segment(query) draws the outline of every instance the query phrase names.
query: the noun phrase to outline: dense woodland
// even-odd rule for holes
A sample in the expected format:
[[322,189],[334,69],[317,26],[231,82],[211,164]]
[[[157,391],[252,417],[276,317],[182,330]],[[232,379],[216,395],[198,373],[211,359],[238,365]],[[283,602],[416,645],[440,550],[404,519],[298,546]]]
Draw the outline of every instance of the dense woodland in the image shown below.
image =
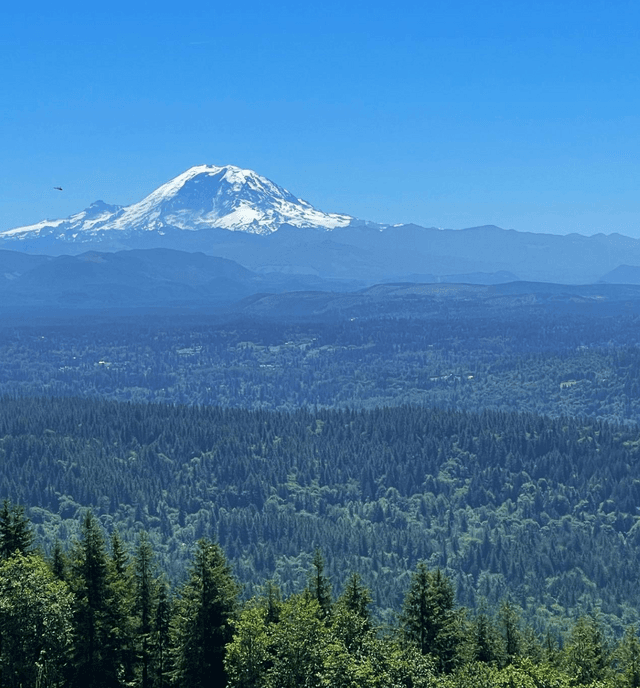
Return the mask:
[[33,547],[33,534],[21,508],[5,502],[0,512],[0,682],[9,688],[27,686],[69,688],[171,687],[178,688],[299,688],[462,688],[471,685],[569,688],[579,686],[636,688],[640,683],[640,641],[633,625],[617,641],[608,636],[598,613],[580,616],[562,635],[537,633],[523,622],[518,607],[505,597],[496,608],[483,603],[473,614],[457,604],[452,583],[440,569],[431,570],[421,561],[412,573],[392,625],[381,626],[373,617],[371,594],[356,572],[348,577],[339,596],[334,596],[321,552],[315,551],[303,590],[287,596],[270,580],[259,594],[241,603],[238,585],[220,547],[203,538],[195,544],[186,580],[172,590],[157,568],[154,551],[144,530],[130,554],[116,530],[108,541],[91,511],[86,512],[68,554],[58,544],[47,559]]
[[[426,313],[385,313],[289,321],[202,315],[159,316],[77,321],[3,322],[0,334],[0,496],[24,506],[29,526],[22,555],[14,555],[10,529],[23,521],[23,512],[7,503],[0,517],[4,572],[0,579],[0,685],[214,686],[187,674],[182,653],[193,616],[205,559],[212,557],[225,585],[225,621],[216,620],[219,669],[232,686],[607,685],[640,685],[640,669],[634,674],[640,604],[640,394],[638,313],[568,308],[506,308],[440,300]],[[64,646],[34,648],[28,675],[7,674],[15,620],[27,612],[4,601],[20,591],[37,607],[34,619],[47,608],[60,615],[46,620]],[[122,604],[92,609],[82,568],[89,539],[98,544],[103,597]],[[162,611],[163,651],[158,650],[159,620],[142,622],[137,575],[141,547],[154,564],[148,613]],[[447,618],[446,630],[414,630],[406,610],[422,579],[424,619]],[[77,646],[88,619],[104,624],[91,648]],[[110,663],[102,678],[81,671],[99,661]],[[518,650],[511,650],[505,614],[517,630]],[[167,663],[152,669],[152,644]],[[28,591],[33,583],[49,601],[41,604]],[[285,648],[298,649],[299,674]],[[451,600],[435,612],[433,598]],[[330,581],[338,595],[321,595]]]
[[5,398],[0,405],[0,490],[14,501],[29,506],[37,535],[48,549],[57,538],[67,543],[86,508],[91,507],[109,533],[117,528],[128,542],[141,530],[148,531],[162,565],[173,581],[183,576],[191,544],[204,536],[219,542],[249,594],[271,578],[288,594],[300,588],[316,547],[328,553],[328,572],[340,586],[350,571],[359,572],[383,614],[397,608],[412,570],[420,559],[450,575],[460,603],[473,608],[484,598],[494,604],[508,592],[536,627],[562,627],[567,618],[599,606],[606,625],[617,631],[636,620],[640,602],[640,525],[640,436],[636,428],[592,421],[488,411],[477,414],[406,406],[362,411],[336,410],[260,411],[58,398]]

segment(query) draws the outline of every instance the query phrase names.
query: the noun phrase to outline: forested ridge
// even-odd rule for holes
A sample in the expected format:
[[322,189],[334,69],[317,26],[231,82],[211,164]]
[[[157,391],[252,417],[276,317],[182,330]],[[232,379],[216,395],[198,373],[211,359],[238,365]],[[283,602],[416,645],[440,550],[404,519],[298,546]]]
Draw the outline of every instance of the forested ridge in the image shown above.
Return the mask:
[[300,588],[315,547],[327,552],[329,572],[340,586],[350,570],[362,575],[383,615],[396,607],[411,571],[420,559],[450,575],[460,603],[475,608],[482,597],[494,604],[509,591],[532,624],[561,627],[566,618],[599,606],[606,624],[617,631],[635,619],[640,603],[639,573],[640,437],[637,428],[583,420],[501,412],[472,413],[408,407],[356,411],[330,410],[282,412],[143,404],[65,398],[3,398],[0,407],[0,490],[18,503],[28,505],[38,535],[49,548],[56,537],[67,541],[84,509],[91,507],[108,531],[116,528],[130,542],[141,529],[148,531],[164,568],[174,581],[183,575],[189,546],[203,536],[219,542],[249,593],[271,578],[288,594]]

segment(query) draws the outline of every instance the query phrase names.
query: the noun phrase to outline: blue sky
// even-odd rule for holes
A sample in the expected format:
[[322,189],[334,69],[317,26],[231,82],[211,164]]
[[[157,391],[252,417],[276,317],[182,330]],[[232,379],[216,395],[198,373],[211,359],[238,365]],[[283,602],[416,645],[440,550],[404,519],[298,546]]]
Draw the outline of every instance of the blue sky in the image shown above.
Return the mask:
[[216,2],[195,1],[171,4],[31,2],[27,9],[3,10],[0,34],[0,230],[75,213],[98,199],[123,205],[134,202],[194,164],[233,164],[258,171],[326,212],[345,212],[367,220],[456,228],[490,224],[523,231],[640,234],[640,3],[575,1],[395,2]]

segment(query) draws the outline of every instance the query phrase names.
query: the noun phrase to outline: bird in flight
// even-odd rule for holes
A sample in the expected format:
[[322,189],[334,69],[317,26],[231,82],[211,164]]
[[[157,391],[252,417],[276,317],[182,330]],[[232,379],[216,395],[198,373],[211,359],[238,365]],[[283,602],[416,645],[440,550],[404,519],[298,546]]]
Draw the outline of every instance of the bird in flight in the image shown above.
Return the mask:
[[54,187],[52,187],[56,190],[62,191],[63,189],[62,187],[56,186]]

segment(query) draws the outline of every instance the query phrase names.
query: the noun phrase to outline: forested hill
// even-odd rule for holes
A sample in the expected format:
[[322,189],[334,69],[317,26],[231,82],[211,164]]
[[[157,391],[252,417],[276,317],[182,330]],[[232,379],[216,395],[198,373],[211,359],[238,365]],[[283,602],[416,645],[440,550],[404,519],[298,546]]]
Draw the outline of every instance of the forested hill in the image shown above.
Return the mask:
[[599,605],[606,623],[618,629],[637,618],[640,607],[640,511],[640,436],[637,429],[566,418],[550,419],[536,415],[486,411],[479,414],[408,407],[360,411],[334,410],[282,412],[135,404],[83,399],[3,398],[0,407],[0,493],[26,506],[40,540],[48,548],[56,536],[68,543],[86,507],[92,507],[109,532],[116,528],[131,543],[141,529],[147,529],[164,569],[180,580],[192,543],[203,535],[219,541],[247,593],[270,577],[281,584],[285,593],[302,588],[315,547],[326,553],[328,571],[339,587],[350,572],[359,571],[379,608],[397,608],[418,560],[440,567],[453,579],[459,603],[473,607],[483,597],[493,604],[509,592],[528,618],[548,627],[563,618]]

